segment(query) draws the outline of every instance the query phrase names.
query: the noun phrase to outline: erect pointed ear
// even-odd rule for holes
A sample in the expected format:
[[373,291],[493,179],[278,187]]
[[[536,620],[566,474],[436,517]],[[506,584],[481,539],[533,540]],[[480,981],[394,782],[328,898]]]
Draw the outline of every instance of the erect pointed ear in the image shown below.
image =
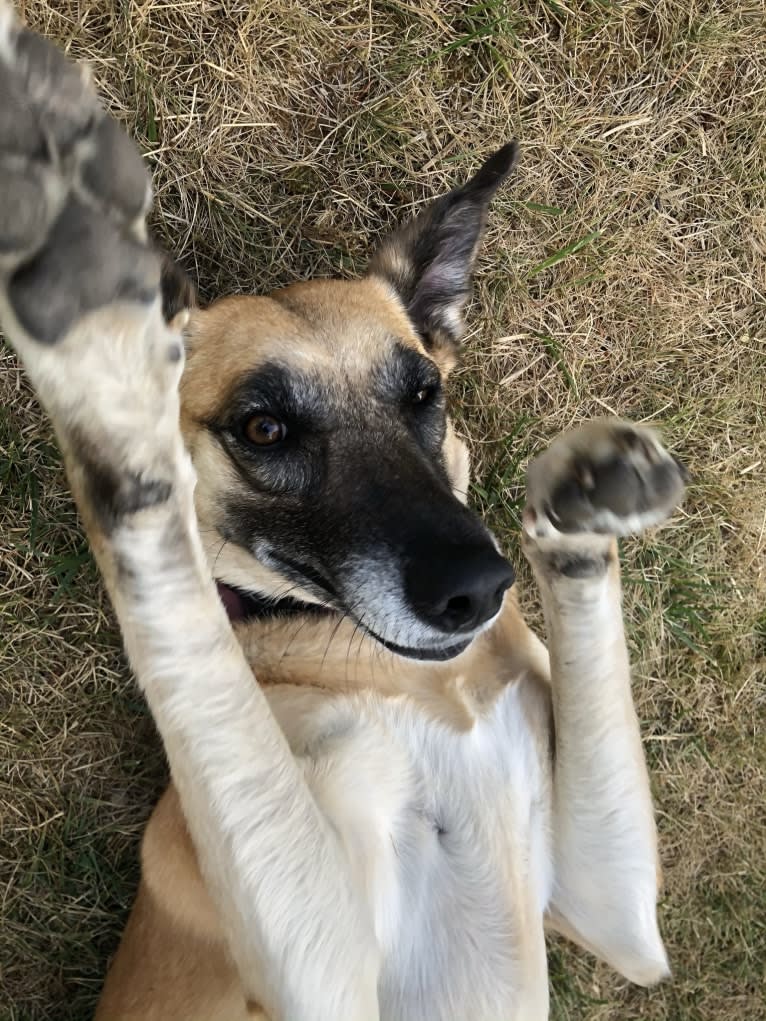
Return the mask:
[[367,273],[385,278],[396,290],[416,328],[430,350],[442,346],[455,347],[463,331],[462,310],[470,294],[472,273],[478,248],[484,232],[489,204],[495,192],[511,172],[517,160],[518,148],[515,140],[497,151],[467,183],[431,203],[413,220],[398,229],[381,243],[371,260]]
[[169,325],[179,327],[188,319],[187,311],[197,307],[198,303],[196,288],[191,279],[172,257],[160,249],[161,269],[160,285],[162,300],[163,317]]

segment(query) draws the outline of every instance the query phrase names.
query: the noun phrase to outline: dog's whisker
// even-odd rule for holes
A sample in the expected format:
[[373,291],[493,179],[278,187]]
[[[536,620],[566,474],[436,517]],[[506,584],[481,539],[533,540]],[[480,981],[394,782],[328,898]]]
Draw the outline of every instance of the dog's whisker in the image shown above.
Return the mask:
[[214,576],[215,574],[216,568],[221,555],[228,542],[227,538],[223,538],[220,546],[216,554],[213,565],[212,572]]
[[[343,613],[328,640],[321,663],[322,670],[331,645],[337,636],[341,625],[344,621],[348,619],[356,621],[355,613],[359,603],[358,599],[348,607]],[[346,656],[345,663],[345,682],[349,683],[348,662],[348,656]],[[355,627],[352,633],[352,638],[358,626],[355,622]]]
[[[311,616],[305,615],[300,618],[297,628],[292,633],[281,654],[278,662],[282,663],[293,645],[294,645],[301,633],[311,622]],[[328,602],[321,604],[316,604],[330,609],[334,608]],[[341,617],[336,627],[339,626],[343,618]],[[328,648],[329,643],[332,639],[328,640]]]
[[[297,640],[300,634],[309,623],[311,619],[309,615],[303,615],[299,620],[297,626],[292,633],[281,652],[278,663],[282,663]],[[294,592],[300,589],[301,585],[294,583],[289,585],[284,591],[275,594],[275,601],[289,597]],[[323,601],[316,605],[322,608],[333,609],[332,605],[328,601]]]
[[[355,663],[357,668],[362,650],[364,647],[364,640],[367,635],[367,630],[364,621],[366,615],[363,613],[357,618],[355,618],[355,625],[351,635],[349,641],[346,659],[346,672],[348,678],[348,665],[351,655],[351,650],[354,640],[358,636],[359,640],[358,643]],[[372,642],[373,647],[380,643]]]

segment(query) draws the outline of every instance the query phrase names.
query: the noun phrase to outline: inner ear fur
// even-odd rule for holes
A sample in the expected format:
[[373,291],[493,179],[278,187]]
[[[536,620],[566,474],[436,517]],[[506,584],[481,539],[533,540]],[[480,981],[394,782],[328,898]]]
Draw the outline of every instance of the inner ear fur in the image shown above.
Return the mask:
[[161,291],[163,316],[169,325],[179,321],[179,316],[185,319],[186,311],[198,307],[198,298],[196,286],[188,275],[170,255],[160,249],[161,267],[160,287]]
[[518,144],[513,140],[491,156],[468,182],[431,203],[415,218],[399,228],[381,242],[370,262],[367,273],[384,278],[396,291],[427,348],[456,348],[463,331],[462,310],[470,295],[472,274],[479,245],[484,233],[489,205],[496,191],[512,172],[518,157]]

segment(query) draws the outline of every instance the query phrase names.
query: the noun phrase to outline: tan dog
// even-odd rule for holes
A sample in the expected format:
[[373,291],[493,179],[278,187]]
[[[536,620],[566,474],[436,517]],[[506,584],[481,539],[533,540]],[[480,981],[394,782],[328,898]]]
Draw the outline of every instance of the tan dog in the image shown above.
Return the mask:
[[[668,972],[655,912],[658,877],[653,812],[633,704],[621,613],[616,537],[666,519],[683,493],[682,471],[648,430],[615,420],[592,423],[559,438],[529,469],[523,544],[542,594],[551,657],[524,624],[510,588],[514,576],[485,527],[465,505],[468,458],[446,415],[442,388],[455,359],[472,266],[491,196],[513,168],[515,145],[503,148],[469,181],[384,242],[361,282],[307,282],[266,297],[227,298],[189,317],[183,378],[181,342],[160,313],[158,261],[145,243],[146,178],[133,149],[100,111],[79,74],[36,37],[20,31],[0,0],[0,87],[10,99],[0,117],[0,279],[3,323],[55,423],[79,506],[116,609],[127,649],[164,741],[174,780],[146,828],[141,888],[97,1011],[102,1021],[234,1021],[263,1014],[278,1021],[541,1021],[549,1014],[544,926],[566,933],[636,983],[654,983]],[[175,307],[172,272],[164,296]]]

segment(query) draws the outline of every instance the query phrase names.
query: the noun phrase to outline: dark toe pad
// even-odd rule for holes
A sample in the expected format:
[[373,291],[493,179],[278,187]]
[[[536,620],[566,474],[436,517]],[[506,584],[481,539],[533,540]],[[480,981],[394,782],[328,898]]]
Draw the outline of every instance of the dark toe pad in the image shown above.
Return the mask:
[[157,293],[159,281],[159,261],[153,253],[124,234],[118,225],[73,199],[69,203],[52,228],[45,249],[16,271],[9,282],[8,297],[21,326],[34,338],[44,343],[54,344],[85,314],[118,300],[151,301]]
[[632,515],[649,513],[655,509],[671,504],[680,492],[681,474],[673,460],[663,460],[645,466],[640,473],[628,457],[619,456],[611,460],[588,467],[590,478],[587,491],[577,476],[561,482],[552,495],[551,507],[557,527],[564,532],[586,531],[591,527],[594,514],[605,510],[620,518],[627,518]]

